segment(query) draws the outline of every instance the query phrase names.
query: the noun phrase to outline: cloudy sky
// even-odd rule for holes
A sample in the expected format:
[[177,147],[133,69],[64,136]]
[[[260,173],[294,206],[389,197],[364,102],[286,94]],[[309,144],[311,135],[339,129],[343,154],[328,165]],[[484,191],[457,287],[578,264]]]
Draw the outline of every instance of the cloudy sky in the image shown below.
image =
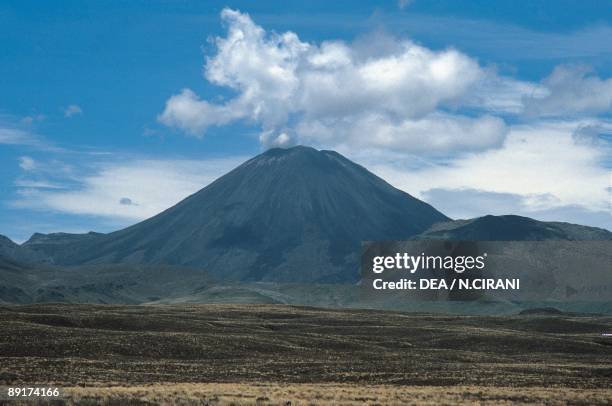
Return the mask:
[[181,1],[82,2],[3,1],[0,10],[0,233],[22,242],[35,232],[111,231],[152,216],[198,190],[249,157],[270,148],[302,144],[339,151],[405,191],[432,204],[452,218],[466,218],[489,214],[512,214],[612,228],[612,4],[605,2],[535,0],[518,4],[514,1],[403,0],[399,1],[219,2]]

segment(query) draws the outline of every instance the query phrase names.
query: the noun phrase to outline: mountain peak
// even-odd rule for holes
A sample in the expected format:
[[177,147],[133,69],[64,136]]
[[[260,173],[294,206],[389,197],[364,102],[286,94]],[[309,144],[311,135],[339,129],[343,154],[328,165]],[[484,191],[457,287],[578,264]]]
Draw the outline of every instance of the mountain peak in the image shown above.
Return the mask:
[[320,151],[312,147],[303,145],[298,145],[286,148],[276,147],[270,148],[261,155],[276,156],[290,154],[298,154],[319,153]]
[[[246,162],[237,168],[233,172],[245,170],[254,171],[259,176],[264,176],[279,182],[303,182],[302,185],[319,183],[320,187],[330,182],[330,177],[336,176],[340,172],[346,172],[350,167],[354,171],[365,173],[372,177],[376,177],[362,167],[336,152],[327,150],[319,150],[306,146],[299,145],[288,148],[272,148]],[[377,178],[377,181],[386,183],[383,179]],[[246,175],[250,178],[255,175]]]
[[253,161],[254,162],[281,163],[285,164],[292,163],[307,163],[311,165],[321,164],[329,159],[329,151],[319,150],[307,146],[299,145],[288,148],[271,148],[247,162]]
[[273,148],[251,159],[196,193],[156,216],[126,229],[102,236],[63,236],[62,241],[79,240],[76,244],[59,244],[48,241],[41,247],[53,252],[55,261],[66,264],[103,263],[163,264],[203,268],[215,277],[232,280],[294,282],[355,282],[359,277],[359,256],[361,241],[389,239],[402,240],[423,232],[434,223],[449,219],[429,205],[397,189],[359,165],[332,151],[320,151],[304,145],[285,149]]

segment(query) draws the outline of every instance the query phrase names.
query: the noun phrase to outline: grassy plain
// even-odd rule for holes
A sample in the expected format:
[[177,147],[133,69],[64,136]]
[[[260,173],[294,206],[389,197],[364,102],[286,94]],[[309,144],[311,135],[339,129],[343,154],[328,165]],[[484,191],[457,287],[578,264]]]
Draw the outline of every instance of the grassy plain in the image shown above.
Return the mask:
[[612,331],[612,317],[557,314],[538,314],[507,316],[466,316],[423,314],[362,310],[331,310],[277,305],[196,305],[142,306],[110,305],[46,305],[0,306],[0,385],[48,384],[65,387],[71,403],[86,403],[285,404],[339,404],[366,403],[373,404],[487,402],[612,404],[612,341],[600,334]]

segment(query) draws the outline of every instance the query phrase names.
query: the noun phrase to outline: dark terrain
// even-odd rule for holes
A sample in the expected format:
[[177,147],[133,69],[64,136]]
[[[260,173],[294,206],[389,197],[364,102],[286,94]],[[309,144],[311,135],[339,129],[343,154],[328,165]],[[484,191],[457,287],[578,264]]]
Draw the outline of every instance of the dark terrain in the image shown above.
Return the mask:
[[612,340],[600,334],[612,331],[612,317],[541,313],[500,317],[431,315],[359,310],[331,310],[273,305],[247,306],[231,305],[128,306],[75,305],[0,306],[0,380],[6,384],[51,383],[64,386],[135,385],[170,382],[183,383],[334,383],[425,386],[550,387],[610,389],[612,381]]

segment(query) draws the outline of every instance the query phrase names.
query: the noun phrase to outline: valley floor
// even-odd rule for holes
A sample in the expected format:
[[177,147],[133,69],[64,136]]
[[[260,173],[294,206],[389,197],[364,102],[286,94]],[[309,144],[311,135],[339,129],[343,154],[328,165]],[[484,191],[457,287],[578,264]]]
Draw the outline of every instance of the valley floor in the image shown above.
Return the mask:
[[364,402],[372,404],[485,402],[556,403],[612,404],[612,339],[601,334],[612,331],[612,317],[559,315],[471,316],[419,314],[362,310],[335,310],[273,305],[171,305],[165,306],[63,305],[45,304],[26,306],[0,306],[0,385],[18,386],[44,384],[64,387],[71,403],[136,401],[162,403],[178,399],[190,404],[205,399],[211,404],[324,403],[347,404]]

